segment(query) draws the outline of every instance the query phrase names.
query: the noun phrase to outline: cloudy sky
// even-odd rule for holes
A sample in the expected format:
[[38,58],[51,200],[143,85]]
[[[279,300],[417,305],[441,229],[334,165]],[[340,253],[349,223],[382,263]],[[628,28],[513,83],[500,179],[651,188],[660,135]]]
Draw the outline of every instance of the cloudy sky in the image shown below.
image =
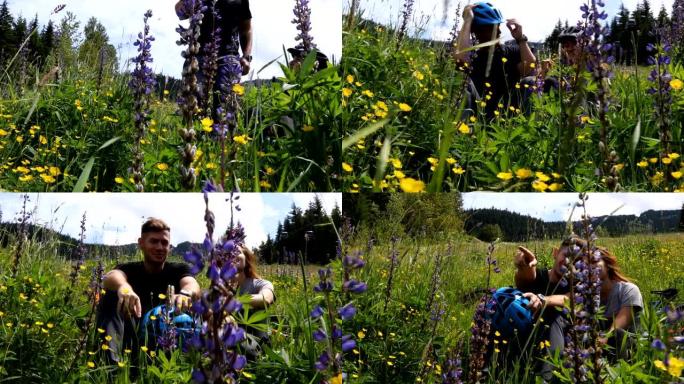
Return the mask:
[[[201,193],[163,193],[129,194],[125,193],[109,194],[43,193],[45,194],[29,194],[30,198],[29,209],[35,209],[34,222],[50,227],[60,232],[78,238],[81,216],[86,212],[86,239],[87,243],[126,244],[136,242],[140,232],[140,227],[147,217],[158,217],[167,222],[171,228],[171,240],[174,245],[184,241],[201,242],[206,232],[204,221],[204,201]],[[315,195],[311,193],[242,193],[238,201],[241,211],[236,213],[235,219],[240,221],[246,228],[246,242],[248,246],[256,246],[266,239],[267,234],[274,235],[279,221],[283,221],[294,202],[299,207],[306,208]],[[230,216],[230,207],[225,201],[229,194],[209,194],[209,205],[216,218],[217,233],[228,227]],[[14,221],[21,208],[22,194],[10,193],[0,193],[0,202],[3,222]],[[341,193],[324,193],[318,195],[322,201],[326,212],[330,213],[336,203],[342,207]]]
[[[582,16],[579,7],[587,1],[579,0],[489,0],[500,10],[505,18],[516,18],[523,27],[523,31],[531,41],[539,41],[544,39],[552,30],[558,19],[567,20],[572,25]],[[459,0],[414,0],[414,14],[410,26],[414,35],[417,26],[426,31],[421,36],[437,40],[443,40],[447,39],[454,22],[455,10]],[[364,11],[364,16],[385,24],[398,25],[404,0],[360,0],[360,8]],[[606,0],[606,8],[609,14],[609,20],[614,16],[622,2],[629,10],[634,10],[641,0]],[[655,14],[659,11],[662,3],[670,13],[674,0],[651,0],[650,2]],[[510,32],[503,26],[504,39],[510,39]],[[343,0],[345,11],[349,9],[350,0]],[[462,5],[475,3],[476,1],[461,0]]]
[[[475,192],[463,194],[463,204],[465,209],[482,208],[492,208],[505,209],[549,221],[566,221],[574,203],[578,200],[578,193],[557,193],[549,194],[527,193],[497,193]],[[609,214],[616,209],[622,206],[615,214],[620,215],[638,215],[647,210],[676,210],[681,209],[684,202],[684,194],[650,193],[621,193],[617,194],[601,193],[590,194],[587,203],[587,212],[592,216],[599,216]],[[573,220],[579,220],[581,213],[575,209]]]
[[[179,78],[182,68],[181,48],[175,44],[179,36],[175,30],[180,22],[175,14],[174,7],[176,0],[118,0],[114,1],[100,0],[8,0],[8,6],[15,17],[20,14],[31,20],[36,13],[40,23],[46,24],[52,10],[59,4],[67,4],[66,9],[59,14],[51,17],[56,24],[67,10],[75,14],[83,27],[90,17],[95,17],[105,26],[111,42],[117,48],[122,66],[126,60],[135,56],[136,52],[132,44],[143,27],[143,15],[148,8],[154,12],[150,21],[151,31],[156,39],[152,46],[153,63],[155,72],[169,75]],[[295,45],[296,28],[291,22],[293,15],[292,10],[296,0],[251,0],[250,5],[253,18],[252,23],[254,35],[252,72],[243,79],[256,78],[267,78],[283,76],[279,65],[273,64],[265,69],[257,76],[256,72],[269,62],[279,57],[279,61],[285,63],[283,57],[283,45],[287,48]],[[342,4],[340,0],[314,0],[310,2],[311,10],[312,34],[319,49],[332,60],[339,61],[341,53],[341,14]]]

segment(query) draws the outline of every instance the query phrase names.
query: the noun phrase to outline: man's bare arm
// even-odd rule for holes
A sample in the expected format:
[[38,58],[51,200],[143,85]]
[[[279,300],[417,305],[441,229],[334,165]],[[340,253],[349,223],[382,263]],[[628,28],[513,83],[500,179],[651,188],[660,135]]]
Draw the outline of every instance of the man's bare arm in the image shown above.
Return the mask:
[[181,279],[179,285],[181,290],[184,290],[190,292],[194,301],[199,298],[201,294],[201,289],[198,282],[194,277],[190,276],[186,276]]
[[105,275],[103,282],[103,286],[107,290],[116,292],[118,297],[117,310],[124,313],[134,314],[139,319],[142,315],[142,309],[140,300],[137,294],[133,290],[132,286],[127,282],[127,278],[124,272],[114,269]]

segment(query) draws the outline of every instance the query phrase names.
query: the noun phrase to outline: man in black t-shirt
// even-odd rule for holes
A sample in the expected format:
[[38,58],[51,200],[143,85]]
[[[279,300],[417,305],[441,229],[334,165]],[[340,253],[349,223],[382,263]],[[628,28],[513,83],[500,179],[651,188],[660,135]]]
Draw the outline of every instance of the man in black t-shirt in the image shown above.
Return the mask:
[[139,343],[136,336],[139,320],[146,312],[165,301],[161,295],[166,295],[168,286],[173,286],[176,294],[170,299],[180,311],[190,308],[193,299],[199,298],[201,292],[199,284],[191,274],[188,264],[168,262],[166,260],[170,252],[170,229],[162,220],[150,218],[142,226],[138,244],[144,256],[144,261],[120,264],[106,274],[103,283],[106,292],[101,301],[98,309],[97,326],[112,338],[109,342],[108,356],[113,361],[119,361],[124,347],[134,350],[136,356]]
[[[470,98],[469,105],[472,110],[476,104],[486,103],[484,110],[488,118],[493,118],[497,109],[502,104],[507,111],[510,106],[517,108],[520,104],[519,94],[526,91],[520,87],[521,80],[534,72],[531,64],[535,63],[536,59],[527,42],[527,38],[523,33],[522,26],[514,19],[504,20],[499,10],[494,7],[489,3],[481,2],[464,7],[463,14],[463,25],[457,40],[457,47],[454,57],[457,62],[465,63],[469,62],[472,68],[470,78],[472,82],[469,88]],[[502,45],[498,43],[477,50],[475,58],[471,61],[469,57],[470,52],[466,50],[472,46],[471,34],[475,36],[477,43],[481,44],[500,38],[501,32],[499,25],[505,22],[517,45]]]
[[[220,20],[220,24],[215,23],[217,20],[209,7],[204,13],[200,30],[199,43],[202,48],[201,55],[206,54],[203,50],[207,43],[211,42],[211,34],[216,28],[220,28],[220,44],[218,52],[219,58],[229,55],[239,55],[239,50],[241,47],[243,54],[240,59],[240,63],[242,67],[242,75],[249,73],[252,59],[252,29],[251,22],[252,16],[249,5],[249,0],[217,0],[215,6],[215,11],[218,15]],[[184,5],[185,0],[179,0],[175,6],[177,16],[182,20],[186,19],[190,16]]]
[[[560,248],[554,248],[552,254],[554,261],[552,269],[537,267],[537,259],[533,252],[522,246],[518,247],[515,257],[515,264],[516,268],[515,279],[516,286],[530,301],[529,307],[544,320],[539,327],[541,331],[537,333],[534,345],[548,341],[549,345],[549,351],[552,355],[564,345],[564,336],[569,323],[563,313],[566,295],[570,292],[570,287],[563,278],[567,253],[572,241],[568,239],[563,242]],[[555,382],[556,379],[553,374],[554,366],[548,363],[541,363],[539,374],[548,382]]]

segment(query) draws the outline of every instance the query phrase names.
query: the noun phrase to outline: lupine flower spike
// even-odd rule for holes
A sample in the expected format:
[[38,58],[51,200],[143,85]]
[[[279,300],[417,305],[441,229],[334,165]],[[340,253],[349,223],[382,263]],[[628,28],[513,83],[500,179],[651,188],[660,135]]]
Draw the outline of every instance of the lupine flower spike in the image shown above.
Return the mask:
[[155,40],[149,32],[148,20],[152,17],[152,11],[148,10],[144,15],[144,28],[143,32],[138,34],[138,38],[134,43],[139,53],[137,57],[134,59],[135,65],[129,85],[132,90],[134,95],[135,131],[135,138],[133,150],[133,160],[129,172],[132,176],[135,187],[138,192],[143,192],[145,183],[144,176],[144,154],[141,147],[141,142],[145,137],[150,120],[150,96],[155,85],[154,75],[151,68],[148,64],[153,61],[151,54],[151,42]]

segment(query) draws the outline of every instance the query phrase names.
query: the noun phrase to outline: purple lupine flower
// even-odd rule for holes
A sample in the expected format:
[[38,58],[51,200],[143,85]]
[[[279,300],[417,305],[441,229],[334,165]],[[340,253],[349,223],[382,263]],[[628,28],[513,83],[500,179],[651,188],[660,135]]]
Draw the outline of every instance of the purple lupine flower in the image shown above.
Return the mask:
[[470,345],[469,353],[470,359],[468,372],[469,376],[468,382],[479,382],[483,375],[483,369],[485,366],[485,358],[487,351],[487,347],[490,343],[491,315],[493,311],[488,308],[495,308],[496,303],[491,297],[488,292],[481,297],[474,314],[471,330]]
[[[672,76],[667,69],[671,61],[669,56],[671,52],[672,48],[670,41],[668,41],[664,28],[656,28],[655,33],[656,44],[648,44],[647,49],[649,56],[647,60],[648,64],[653,66],[648,78],[653,84],[647,91],[654,98],[653,102],[656,120],[659,130],[659,136],[661,147],[661,157],[666,157],[670,152],[670,146],[673,142],[670,121],[671,106],[672,100],[670,83]],[[669,172],[665,172],[666,177],[669,181],[670,177]]]
[[355,280],[349,280],[343,284],[343,290],[348,291],[354,293],[362,293],[366,291],[367,287],[366,283],[362,282],[359,282]]
[[[245,238],[244,229],[239,222],[235,226],[233,219],[233,202],[239,198],[231,194],[230,198],[231,210],[230,226],[221,240],[216,242],[212,241],[206,242],[203,248],[208,244],[212,246],[208,251],[205,249],[206,256],[200,257],[197,250],[186,253],[186,260],[197,263],[204,259],[208,262],[207,275],[210,280],[210,288],[191,306],[194,312],[202,315],[203,321],[199,337],[193,338],[189,344],[207,358],[199,361],[193,373],[193,380],[200,382],[231,382],[237,378],[237,373],[246,365],[246,358],[238,353],[234,348],[246,338],[245,331],[233,322],[229,321],[229,317],[242,309],[242,304],[235,297],[234,289],[227,289],[231,284],[236,273],[235,264]],[[205,206],[205,213],[204,217],[207,231],[204,239],[213,239],[215,220],[213,213],[209,209],[208,194],[204,194]]]
[[442,384],[462,384],[462,376],[463,372],[462,367],[462,361],[460,355],[460,349],[461,351],[460,344],[458,347],[449,351],[443,364],[443,372],[441,376]]
[[[80,224],[80,230],[78,243],[72,252],[72,260],[76,260],[72,266],[72,270],[70,274],[70,287],[73,288],[76,283],[79,273],[83,266],[85,262],[86,246],[85,248],[86,214],[84,211]],[[70,300],[68,299],[72,296],[70,295],[65,296],[65,300]]]
[[182,73],[183,86],[178,101],[183,118],[183,127],[178,131],[183,142],[179,149],[182,161],[179,168],[181,175],[181,185],[186,191],[194,188],[196,181],[196,173],[192,165],[195,159],[196,150],[195,141],[196,133],[193,126],[193,121],[198,105],[198,91],[196,74],[199,70],[198,56],[200,51],[200,46],[198,38],[203,17],[203,13],[206,9],[199,0],[183,0],[183,8],[190,14],[189,28],[180,26],[175,30],[180,34],[180,38],[177,42],[178,45],[187,45],[187,49],[182,52],[182,56],[185,60]]
[[148,20],[152,15],[152,11],[148,10],[144,15],[144,31],[138,34],[138,38],[134,43],[139,53],[134,59],[135,64],[135,68],[132,73],[129,85],[133,92],[134,99],[135,135],[133,146],[133,160],[129,171],[132,175],[137,192],[143,192],[145,181],[143,176],[144,172],[144,154],[141,147],[141,141],[145,137],[150,120],[150,96],[156,83],[152,69],[148,64],[152,63],[153,59],[151,55],[151,42],[156,39],[150,34]]
[[393,279],[395,271],[398,266],[398,251],[396,245],[399,239],[393,235],[390,240],[391,242],[391,249],[389,258],[390,264],[387,283],[385,292],[385,296],[384,311],[386,311],[389,302],[391,298],[391,294]]
[[407,31],[409,21],[412,15],[413,11],[414,0],[404,0],[403,8],[402,13],[402,21],[400,27],[398,31],[398,36],[397,47],[401,43]]
[[340,308],[339,307],[338,314],[339,314],[341,319],[344,320],[349,320],[355,316],[356,312],[356,308],[350,303],[349,303],[344,306]]
[[659,339],[656,339],[652,342],[651,347],[658,350],[663,351],[666,349],[666,345]]
[[579,38],[583,40],[582,46],[586,52],[586,67],[597,87],[597,91],[599,111],[599,117],[601,124],[599,143],[599,150],[603,160],[601,167],[597,170],[597,174],[605,178],[605,183],[610,191],[616,191],[619,187],[619,178],[617,169],[615,165],[619,160],[616,152],[608,149],[608,125],[607,114],[609,110],[610,100],[608,80],[613,77],[612,66],[615,60],[611,54],[612,46],[607,40],[610,31],[606,21],[608,14],[604,11],[605,3],[600,0],[591,0],[587,3],[583,4],[580,8],[583,13],[582,34]]
[[296,29],[300,32],[294,39],[301,42],[294,48],[304,50],[304,55],[308,54],[313,49],[317,47],[313,42],[313,38],[310,33],[311,29],[311,19],[310,21],[311,10],[309,6],[309,0],[295,0],[295,6],[293,12],[295,17],[291,22],[296,25]]
[[325,370],[329,367],[330,363],[330,356],[327,351],[324,351],[319,357],[317,361],[316,361],[314,365],[317,370],[321,371]]
[[314,340],[317,342],[320,342],[326,340],[327,336],[327,335],[323,329],[318,329],[314,331],[312,335]]
[[343,352],[348,352],[352,350],[356,347],[356,343],[352,335],[343,335],[341,339],[342,344],[342,348],[341,346]]
[[311,311],[310,316],[314,319],[318,318],[324,314],[323,308],[320,306],[318,305]]

